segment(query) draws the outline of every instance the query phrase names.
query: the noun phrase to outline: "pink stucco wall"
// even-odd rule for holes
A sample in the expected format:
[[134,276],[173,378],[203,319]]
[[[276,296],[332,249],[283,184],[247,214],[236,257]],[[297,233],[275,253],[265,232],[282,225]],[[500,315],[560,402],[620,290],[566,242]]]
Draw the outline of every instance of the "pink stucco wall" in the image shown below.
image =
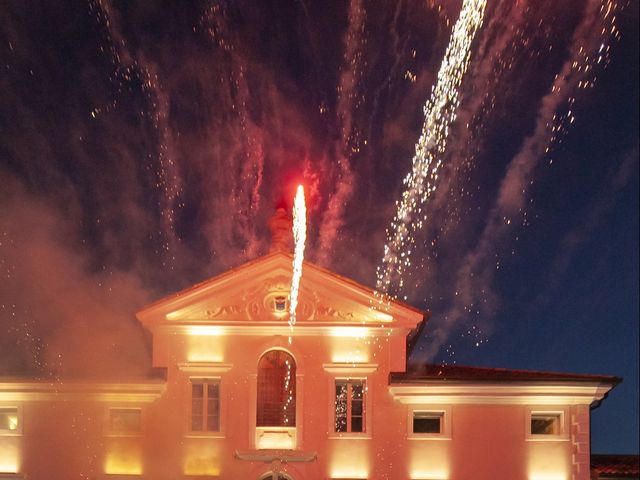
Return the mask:
[[[19,458],[18,469],[32,479],[59,478],[99,478],[106,473],[142,473],[144,478],[156,480],[184,478],[185,473],[216,475],[220,478],[258,479],[264,472],[279,469],[297,480],[311,480],[332,478],[490,480],[588,480],[588,406],[565,407],[568,436],[562,440],[546,441],[526,439],[528,405],[466,405],[460,401],[448,406],[446,422],[450,422],[450,437],[443,439],[408,439],[409,406],[396,401],[388,389],[390,366],[403,366],[404,341],[343,338],[328,336],[294,336],[291,346],[285,336],[238,335],[201,337],[168,334],[165,338],[158,334],[155,362],[168,368],[165,391],[153,403],[141,404],[123,399],[111,401],[22,401],[22,435],[0,437],[0,465],[12,455]],[[237,459],[234,453],[255,451],[256,367],[260,356],[270,348],[285,348],[297,361],[297,450],[317,453],[316,460],[308,463],[268,464]],[[332,432],[333,382],[338,374],[328,372],[325,365],[354,354],[374,372],[352,375],[367,379],[368,430],[365,434],[341,435]],[[214,376],[221,378],[222,406],[222,433],[202,436],[189,434],[190,396],[189,377]],[[105,421],[109,406],[139,406],[142,410],[142,433],[131,437],[107,435]],[[225,366],[224,371],[213,374],[188,371],[178,367],[195,360]]]

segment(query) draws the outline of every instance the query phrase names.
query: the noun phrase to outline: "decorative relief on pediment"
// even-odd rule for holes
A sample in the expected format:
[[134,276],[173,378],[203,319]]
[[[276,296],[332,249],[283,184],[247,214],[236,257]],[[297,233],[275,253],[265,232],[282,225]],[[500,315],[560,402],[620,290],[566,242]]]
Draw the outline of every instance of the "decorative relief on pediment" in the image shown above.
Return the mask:
[[[267,272],[258,272],[254,275],[244,275],[236,281],[230,282],[220,288],[212,288],[197,294],[191,302],[184,302],[175,310],[165,315],[168,320],[183,321],[209,321],[213,323],[278,322],[289,322],[291,275],[281,264]],[[304,272],[298,299],[297,322],[321,322],[329,324],[347,324],[370,321],[391,322],[393,317],[382,312],[372,312],[370,306],[364,303],[361,297],[347,289],[340,289],[331,283],[310,275],[306,278]]]
[[[204,311],[205,318],[212,320],[240,320],[244,317],[253,321],[272,319],[288,319],[289,313],[289,291],[282,288],[270,291],[264,290],[258,295],[245,296],[244,307],[240,304],[233,304],[213,307]],[[356,315],[351,312],[338,309],[330,306],[318,304],[318,297],[312,293],[299,299],[297,317],[299,321],[308,321],[351,322],[356,320]]]
[[316,309],[317,314],[316,315],[317,319],[322,320],[345,321],[347,322],[352,321],[356,318],[352,312],[347,312],[333,308],[333,307],[325,305],[318,305]]
[[[222,305],[206,305],[200,310],[206,319],[223,321],[227,320],[234,321],[288,321],[289,317],[290,287],[290,278],[284,274],[261,280],[252,281],[241,291],[227,297],[227,303]],[[297,321],[316,321],[334,323],[347,323],[356,322],[362,315],[357,306],[343,300],[330,298],[325,294],[321,298],[317,292],[306,288],[302,286],[299,298],[297,317]]]
[[297,315],[296,315],[298,320],[307,321],[314,320],[315,314],[315,304],[306,299],[300,299],[298,304]]
[[[250,290],[246,291],[242,298],[245,308],[245,312],[249,320],[253,321],[268,320],[283,320],[289,318],[289,311],[290,279],[284,275],[266,279],[257,286]],[[300,294],[297,313],[297,317],[299,321],[312,320],[315,310],[316,295],[303,289]]]
[[214,308],[208,309],[204,311],[204,314],[207,319],[218,319],[232,317],[238,317],[242,312],[242,307],[236,304],[234,305],[230,305],[218,306]]

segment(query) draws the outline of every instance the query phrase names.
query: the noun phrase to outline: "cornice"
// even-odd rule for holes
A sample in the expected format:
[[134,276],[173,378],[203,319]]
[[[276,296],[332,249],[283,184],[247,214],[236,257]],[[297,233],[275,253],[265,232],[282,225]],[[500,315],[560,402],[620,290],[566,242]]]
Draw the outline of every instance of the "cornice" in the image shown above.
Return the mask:
[[181,363],[177,364],[178,369],[184,372],[192,374],[220,374],[229,372],[234,365],[230,363],[212,362],[188,362],[186,363]]
[[603,399],[609,390],[611,386],[598,383],[589,384],[579,383],[552,384],[539,382],[479,385],[475,383],[442,385],[442,382],[430,382],[417,385],[389,385],[389,390],[395,400],[404,404],[483,404],[504,405],[508,404],[519,405],[590,405]]
[[77,382],[67,383],[18,382],[0,382],[0,401],[5,402],[34,401],[83,401],[87,400],[111,402],[152,403],[163,394],[166,385],[164,382],[118,383],[81,383]]
[[169,324],[158,325],[151,330],[153,334],[162,333],[172,335],[207,336],[271,336],[275,335],[290,336],[319,336],[342,337],[355,337],[359,338],[379,336],[405,336],[410,327],[390,326],[384,326],[367,324],[315,322],[297,322],[293,330],[287,323],[277,322],[230,322],[213,322]]
[[333,374],[370,374],[375,372],[378,368],[378,364],[370,363],[323,363],[323,369],[327,372]]

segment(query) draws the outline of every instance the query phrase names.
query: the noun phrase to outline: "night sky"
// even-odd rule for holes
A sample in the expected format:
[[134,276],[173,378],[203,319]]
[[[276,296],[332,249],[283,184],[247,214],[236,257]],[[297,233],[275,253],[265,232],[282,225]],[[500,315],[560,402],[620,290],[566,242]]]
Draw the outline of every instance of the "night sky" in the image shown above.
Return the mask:
[[[462,1],[437,0],[383,2],[271,1],[152,2],[148,0],[2,1],[0,23],[0,374],[60,378],[144,373],[150,366],[150,342],[133,313],[149,302],[268,252],[268,221],[277,205],[291,205],[296,183],[305,184],[309,214],[307,259],[373,287],[396,209],[424,122],[423,108],[433,89]],[[412,361],[608,374],[625,378],[593,414],[592,447],[596,453],[638,453],[639,185],[638,176],[638,2],[595,0],[490,0],[481,28],[472,43],[469,67],[460,85],[456,119],[449,127],[434,192],[422,205],[427,221],[415,229],[410,268],[390,285],[389,292],[433,314]]]

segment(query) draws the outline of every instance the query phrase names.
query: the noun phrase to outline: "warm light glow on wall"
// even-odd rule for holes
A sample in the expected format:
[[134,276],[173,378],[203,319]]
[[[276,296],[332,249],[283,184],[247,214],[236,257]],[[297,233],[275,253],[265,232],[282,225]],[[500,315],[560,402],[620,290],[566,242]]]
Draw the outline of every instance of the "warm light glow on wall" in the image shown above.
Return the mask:
[[187,334],[193,336],[220,336],[225,334],[224,328],[220,326],[210,325],[196,325],[192,326],[189,326],[187,330]]
[[16,437],[8,437],[4,438],[0,436],[0,473],[15,473],[19,472],[20,466],[19,446]]
[[119,440],[109,445],[106,453],[104,469],[106,474],[121,475],[141,475],[143,472],[141,454],[139,445],[133,445],[129,442],[121,442]]
[[431,442],[424,442],[411,442],[409,446],[410,450],[409,477],[413,480],[445,480],[449,479],[450,473],[450,442],[443,441]]
[[296,448],[296,429],[288,427],[256,427],[256,449],[283,449],[292,450]]
[[344,442],[338,439],[334,444],[330,462],[330,478],[335,479],[368,479],[370,470],[369,447],[368,442],[355,441],[349,442]]
[[[18,465],[17,461],[12,462],[8,462],[4,459],[0,459],[0,474],[9,473],[18,473]],[[2,456],[5,457],[4,452],[2,452]]]
[[370,351],[371,347],[369,339],[365,338],[354,338],[346,336],[334,336],[327,340],[332,363],[350,364],[361,363],[368,363],[371,359]]
[[567,475],[563,473],[534,473],[529,475],[529,480],[567,480]]
[[448,480],[449,478],[448,474],[444,472],[432,471],[412,471],[410,474],[410,480]]
[[569,441],[552,441],[550,442],[529,442],[527,450],[528,458],[528,480],[568,480],[570,469],[570,463],[571,455]]
[[203,476],[218,476],[220,473],[220,463],[217,448],[208,443],[206,444],[192,445],[188,445],[185,450],[184,475]]
[[186,355],[189,362],[222,362],[224,357],[222,348],[223,344],[222,339],[212,335],[206,335],[202,336],[191,336],[187,337],[187,351]]
[[365,327],[335,327],[330,330],[330,335],[334,337],[343,337],[362,338],[370,336],[370,330]]
[[347,469],[340,469],[335,471],[331,475],[331,480],[355,480],[360,479],[365,480],[369,477],[366,472],[353,469],[345,468]]
[[356,364],[366,363],[369,361],[369,357],[368,353],[360,350],[349,350],[347,351],[334,351],[332,354],[331,359],[333,363]]

